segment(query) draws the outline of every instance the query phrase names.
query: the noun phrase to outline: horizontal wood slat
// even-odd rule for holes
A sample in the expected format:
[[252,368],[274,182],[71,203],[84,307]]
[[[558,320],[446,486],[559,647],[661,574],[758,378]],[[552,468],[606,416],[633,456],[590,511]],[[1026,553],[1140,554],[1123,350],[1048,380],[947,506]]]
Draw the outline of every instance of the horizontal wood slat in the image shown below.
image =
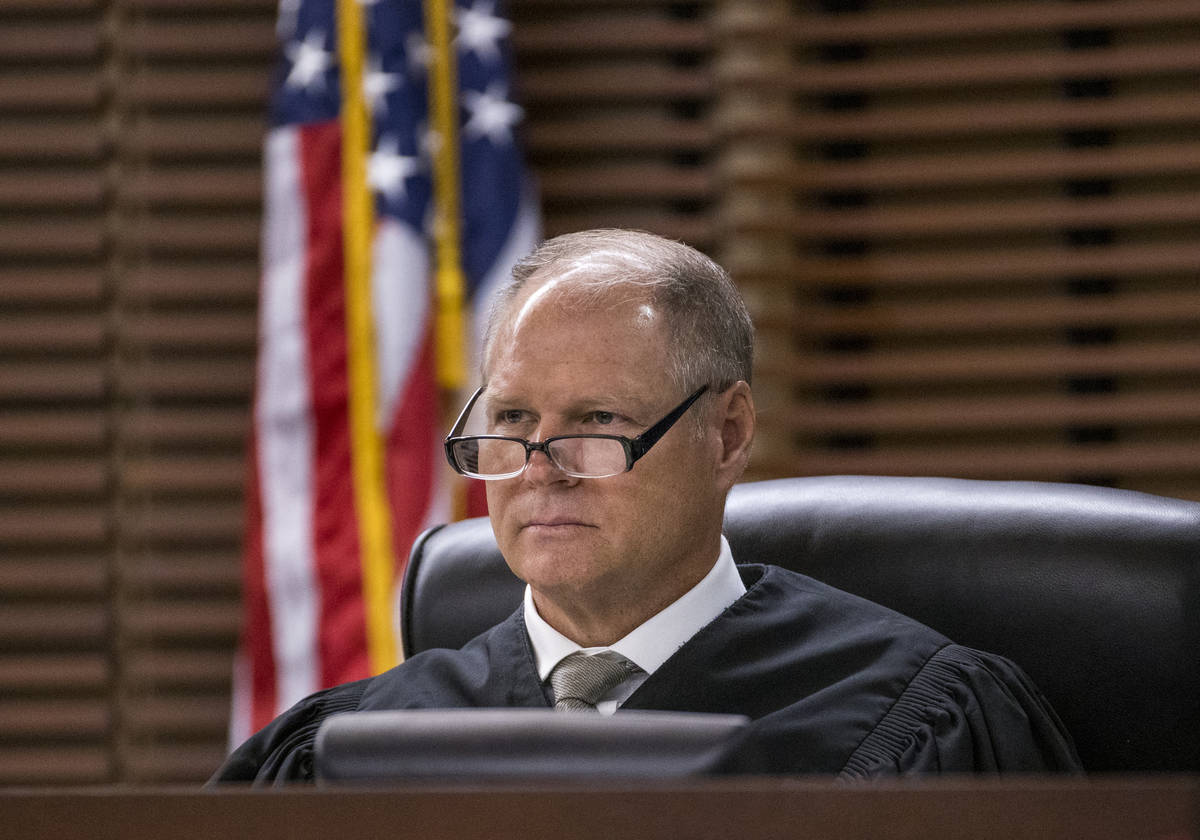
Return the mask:
[[884,382],[989,381],[1017,381],[1049,376],[1074,377],[1130,375],[1200,375],[1200,344],[1191,339],[1174,342],[1149,342],[1111,346],[1075,347],[1036,344],[979,349],[955,348],[953,352],[937,349],[849,357],[819,356],[798,352],[782,355],[763,364],[791,372],[794,383],[811,386],[853,382],[876,383]]
[[22,700],[0,699],[0,729],[15,738],[51,738],[78,737],[105,738],[113,727],[113,717],[111,705],[105,697],[88,700],[64,700],[52,699]]
[[716,223],[709,214],[649,210],[642,206],[623,206],[587,211],[577,211],[569,207],[551,207],[547,209],[552,212],[544,222],[544,235],[548,237],[570,232],[605,227],[621,227],[653,231],[660,235],[685,241],[699,248],[712,248],[717,236]]
[[[978,185],[999,182],[1018,184],[1048,180],[1145,176],[1166,176],[1200,172],[1200,143],[1173,143],[1154,145],[1132,145],[1109,149],[1044,149],[1028,152],[991,151],[984,153],[956,154],[953,166],[947,167],[944,155],[924,154],[918,157],[870,158],[860,161],[801,166],[791,174],[788,183],[795,189],[820,190],[872,189],[879,192],[938,186]],[[733,173],[734,178],[777,180],[780,173],[768,171]]]
[[[1200,71],[1200,58],[1192,43],[1132,45],[1063,52],[1046,49],[993,54],[982,53],[967,57],[934,57],[882,59],[845,66],[812,64],[806,73],[790,76],[785,83],[795,93],[810,94],[832,91],[886,91],[943,88],[964,85],[997,87],[1007,84],[1092,77],[1125,78],[1169,74],[1189,74]],[[753,78],[741,78],[741,73],[730,70],[723,82],[752,83]]]
[[[999,330],[1025,330],[1039,328],[1070,328],[1100,326],[1190,324],[1200,322],[1200,289],[1081,297],[1042,298],[1032,295],[1020,300],[969,300],[908,303],[904,301],[858,307],[837,307],[806,303],[794,313],[781,313],[805,335],[840,334],[869,334],[878,336],[983,333]],[[765,315],[759,324],[783,323],[782,318]]]
[[65,598],[80,598],[86,596],[105,598],[111,581],[106,559],[100,556],[84,558],[67,559],[42,557],[37,559],[22,559],[9,556],[0,567],[0,592],[11,598],[29,598],[55,596]]
[[158,594],[179,597],[201,595],[208,597],[218,594],[225,596],[236,596],[241,583],[241,571],[238,558],[226,550],[205,550],[201,548],[193,550],[155,551],[138,552],[125,558],[122,573],[123,580],[134,591],[151,591]]
[[[979,248],[972,250],[941,249],[930,252],[894,253],[883,252],[860,258],[790,260],[770,270],[794,278],[801,286],[834,282],[858,286],[910,287],[925,284],[1025,283],[1032,280],[1060,280],[1064,276],[1093,274],[1134,273],[1143,275],[1176,274],[1193,275],[1200,271],[1200,243],[1163,241],[1150,244],[1118,244],[1102,248]],[[755,276],[751,267],[742,271],[746,276]]]
[[1179,224],[1200,222],[1200,204],[1192,193],[1108,198],[1007,200],[991,202],[942,202],[910,207],[903,206],[831,211],[822,213],[801,210],[789,217],[763,216],[738,220],[741,227],[767,230],[782,229],[799,237],[820,238],[902,237],[973,233],[997,233],[1043,229],[1047,227],[1114,226],[1147,227],[1160,224]]
[[0,209],[16,208],[59,209],[97,208],[105,197],[106,187],[102,173],[68,171],[0,173]]
[[154,546],[196,546],[201,543],[211,550],[237,548],[240,544],[244,515],[240,500],[217,502],[176,502],[155,500],[153,504],[145,503],[140,510],[125,517],[121,524],[123,536],[131,547]]
[[83,747],[65,746],[24,747],[0,746],[0,784],[67,784],[100,783],[112,780],[114,757],[105,745]]
[[[835,15],[794,15],[790,37],[797,43],[896,41],[942,37],[973,37],[1076,28],[1174,24],[1200,21],[1200,6],[1193,0],[1099,0],[1086,3],[1058,2],[1003,2],[937,6],[926,9],[919,6]],[[762,34],[744,23],[735,32]]]
[[625,165],[610,165],[591,167],[575,166],[568,170],[544,169],[538,178],[544,200],[619,200],[627,202],[643,199],[711,199],[715,190],[713,174],[705,168],[687,168],[667,163],[641,163]]
[[212,313],[194,312],[166,312],[158,311],[128,319],[122,332],[132,346],[190,348],[215,350],[227,348],[251,353],[256,342],[257,322],[253,312],[221,311]]
[[209,697],[190,695],[166,698],[152,696],[138,697],[125,719],[125,725],[133,738],[143,735],[151,736],[156,740],[165,740],[169,745],[172,740],[204,738],[211,742],[218,742],[226,734],[229,720],[229,700],[219,693]]
[[644,62],[639,64],[625,63],[562,69],[532,67],[522,75],[521,89],[526,100],[557,103],[676,101],[708,98],[713,92],[713,82],[704,70],[678,69],[666,63]]
[[0,109],[45,112],[90,110],[98,107],[105,92],[105,82],[91,68],[60,70],[42,70],[36,73],[16,72],[0,68]]
[[108,442],[109,430],[106,417],[95,409],[80,409],[66,410],[59,409],[7,411],[0,413],[0,438],[5,448],[11,447],[18,450],[39,447],[56,450],[71,449],[91,449],[98,450]]
[[150,492],[161,498],[179,494],[221,492],[236,496],[245,478],[245,466],[240,454],[222,457],[211,454],[191,457],[153,453],[144,458],[131,458],[121,467],[126,488],[131,492]]
[[264,129],[262,120],[252,115],[234,116],[204,114],[199,117],[187,114],[157,114],[153,115],[141,115],[131,123],[122,138],[123,147],[130,152],[153,160],[238,159],[257,164],[263,145]]
[[107,462],[92,458],[52,459],[42,457],[34,460],[5,459],[4,468],[0,473],[0,495],[35,495],[42,498],[54,496],[99,496],[110,488]]
[[654,111],[640,111],[632,114],[623,111],[606,118],[582,118],[570,120],[544,120],[527,126],[524,135],[528,147],[534,154],[549,153],[582,152],[594,155],[606,152],[708,151],[716,139],[716,133],[707,120],[673,118]]
[[239,254],[251,259],[256,256],[259,243],[258,213],[253,211],[239,212],[222,207],[213,211],[211,215],[193,214],[183,215],[153,214],[140,220],[123,232],[123,236],[130,244],[148,249],[152,252],[176,251],[201,256]]
[[85,362],[10,362],[0,361],[0,400],[95,400],[103,398],[108,392],[109,378],[107,370],[97,363]]
[[943,445],[921,449],[894,448],[887,451],[803,454],[792,459],[790,465],[794,475],[839,474],[894,475],[934,474],[973,478],[985,478],[1001,474],[1015,478],[1038,480],[1062,480],[1062,476],[1114,475],[1140,476],[1191,475],[1200,469],[1200,451],[1192,444],[1173,444],[1071,446],[1066,445],[1018,446],[987,448],[976,445],[954,448]]
[[32,119],[27,116],[15,117],[6,115],[4,129],[0,134],[0,161],[16,161],[24,164],[51,161],[58,163],[64,160],[85,163],[97,163],[109,147],[109,142],[97,121],[88,116],[70,115],[62,117]]
[[1085,395],[1047,394],[1024,396],[933,398],[927,396],[891,399],[886,402],[842,405],[805,403],[794,409],[787,424],[795,433],[817,435],[872,434],[910,432],[958,432],[969,430],[1049,429],[1073,425],[1083,426],[1191,424],[1200,429],[1200,403],[1191,392],[1154,392],[1138,391],[1133,393]]
[[599,53],[610,56],[641,52],[659,54],[671,51],[700,51],[708,48],[711,36],[709,28],[703,21],[665,18],[652,9],[641,13],[627,11],[623,13],[593,14],[581,19],[526,21],[513,32],[513,45],[520,57],[526,59],[533,53],[567,54],[575,56]]
[[228,688],[232,674],[228,653],[224,651],[206,651],[201,649],[169,650],[143,649],[132,653],[126,667],[125,677],[133,690],[154,687],[176,690],[193,689],[205,691]]
[[71,62],[84,61],[97,58],[103,46],[102,32],[99,23],[92,21],[75,21],[67,19],[47,22],[23,23],[10,22],[0,29],[0,61],[8,62],[31,61],[50,61]]
[[166,601],[155,600],[144,602],[139,610],[127,617],[122,629],[129,642],[140,641],[159,643],[177,641],[234,642],[240,625],[241,613],[238,605],[227,600],[212,602],[190,600],[173,603]]
[[252,164],[240,167],[205,166],[203,178],[197,178],[197,172],[189,170],[169,171],[145,169],[122,185],[121,197],[132,204],[147,207],[185,207],[206,208],[257,207],[260,201],[262,188],[258,165]]
[[225,359],[217,358],[209,361],[173,360],[159,359],[129,365],[123,368],[120,378],[121,392],[130,396],[141,395],[169,396],[200,400],[234,398],[248,399],[253,383],[253,364],[251,359]]
[[206,407],[172,409],[168,408],[139,408],[123,414],[119,422],[124,436],[141,441],[147,445],[182,445],[203,443],[210,445],[240,446],[249,432],[251,419],[248,406],[240,405],[230,408]]
[[732,134],[749,133],[783,136],[802,141],[830,141],[849,137],[875,141],[911,138],[967,137],[980,133],[1013,134],[1017,132],[1131,128],[1168,125],[1200,118],[1200,96],[1188,88],[1177,93],[1165,94],[1151,92],[1113,99],[1060,100],[1051,97],[982,103],[976,98],[953,104],[929,104],[918,101],[904,106],[881,104],[868,110],[836,112],[807,111],[801,116],[782,120],[750,114],[738,116],[728,129]]
[[109,336],[109,331],[104,323],[96,319],[93,312],[63,313],[55,315],[0,315],[0,353],[56,351],[60,353],[98,352]]
[[36,257],[70,257],[78,260],[101,257],[104,253],[106,234],[103,220],[99,218],[81,220],[68,217],[49,219],[42,221],[8,221],[0,230],[0,256],[29,258]]
[[94,644],[101,643],[112,629],[110,612],[105,605],[45,603],[20,603],[7,605],[0,613],[0,638],[8,649],[35,649],[84,642]]
[[238,69],[174,69],[158,67],[151,69],[140,69],[130,75],[126,82],[126,92],[132,105],[176,110],[233,107],[257,109],[260,114],[266,106],[269,89],[266,75],[260,68]]
[[16,655],[6,650],[0,657],[0,694],[10,697],[18,693],[53,692],[63,695],[79,692],[108,690],[112,676],[107,653],[84,653],[28,654]]
[[225,304],[227,308],[244,307],[246,311],[253,311],[259,287],[259,271],[256,261],[236,257],[221,261],[216,255],[206,254],[194,261],[183,260],[177,256],[170,261],[149,259],[130,270],[123,285],[132,297],[141,303],[167,304],[172,303],[192,303]]
[[273,57],[276,49],[275,28],[273,20],[261,15],[246,19],[208,19],[186,15],[172,18],[156,17],[138,17],[123,34],[123,45],[132,57],[149,58],[222,60],[227,59],[243,62],[248,60],[267,61]]
[[226,755],[226,749],[210,741],[198,744],[188,742],[130,746],[122,751],[122,765],[131,780],[146,783],[193,783],[201,781],[220,765]]
[[28,266],[0,266],[0,303],[7,305],[89,305],[98,306],[102,301],[105,290],[103,274],[99,266],[76,264],[49,268],[35,268]]
[[12,505],[0,510],[0,545],[11,551],[11,545],[50,547],[67,545],[75,549],[106,545],[111,532],[111,521],[107,510],[97,506],[53,507],[42,505],[27,507]]

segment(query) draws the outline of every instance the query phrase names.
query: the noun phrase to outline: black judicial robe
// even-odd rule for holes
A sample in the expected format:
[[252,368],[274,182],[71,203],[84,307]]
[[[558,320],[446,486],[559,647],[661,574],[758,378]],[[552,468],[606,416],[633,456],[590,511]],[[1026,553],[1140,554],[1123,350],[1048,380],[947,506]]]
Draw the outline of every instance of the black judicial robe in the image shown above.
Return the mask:
[[[726,770],[788,774],[829,774],[851,779],[900,774],[1079,770],[1074,748],[1058,717],[1026,675],[1007,659],[959,646],[929,628],[881,606],[776,566],[739,565],[748,592],[689,640],[640,686],[621,708],[743,714],[752,719],[743,743],[729,757]],[[319,724],[330,714],[360,710],[469,707],[548,707],[551,701],[538,676],[521,609],[459,650],[425,650],[385,674],[322,691],[302,700],[235,750],[212,781],[272,783],[312,780],[312,747]]]

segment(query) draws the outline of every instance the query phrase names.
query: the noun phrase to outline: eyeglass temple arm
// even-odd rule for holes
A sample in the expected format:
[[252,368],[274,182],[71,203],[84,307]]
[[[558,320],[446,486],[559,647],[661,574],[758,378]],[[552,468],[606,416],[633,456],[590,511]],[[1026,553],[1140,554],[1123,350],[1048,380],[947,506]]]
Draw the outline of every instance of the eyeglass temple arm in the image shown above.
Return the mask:
[[709,386],[706,384],[696,391],[675,409],[653,426],[634,439],[630,441],[631,458],[630,465],[639,459],[656,443],[660,440],[701,395],[707,391]]
[[467,402],[454,424],[450,432],[446,437],[446,440],[460,435],[467,419],[475,403],[485,389],[486,385],[480,385]]

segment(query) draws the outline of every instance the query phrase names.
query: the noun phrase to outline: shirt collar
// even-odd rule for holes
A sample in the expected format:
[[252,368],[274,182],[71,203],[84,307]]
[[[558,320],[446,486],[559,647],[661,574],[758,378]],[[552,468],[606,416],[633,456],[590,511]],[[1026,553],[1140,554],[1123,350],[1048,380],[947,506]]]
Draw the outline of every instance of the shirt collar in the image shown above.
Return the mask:
[[581,649],[587,652],[604,649],[616,651],[651,675],[680,647],[745,593],[746,589],[739,575],[727,539],[722,535],[720,539],[720,553],[712,568],[703,579],[682,596],[608,648],[582,648],[549,625],[537,612],[530,587],[526,585],[524,599],[524,621],[531,642],[540,679],[544,681],[562,658]]

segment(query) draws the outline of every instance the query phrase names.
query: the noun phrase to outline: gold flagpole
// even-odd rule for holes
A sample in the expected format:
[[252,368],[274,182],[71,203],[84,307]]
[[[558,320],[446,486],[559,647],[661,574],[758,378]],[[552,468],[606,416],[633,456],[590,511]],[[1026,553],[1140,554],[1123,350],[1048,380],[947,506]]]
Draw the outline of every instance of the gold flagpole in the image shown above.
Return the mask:
[[[465,310],[465,279],[461,264],[460,186],[456,57],[450,29],[451,0],[426,0],[424,8],[426,32],[430,47],[428,85],[432,124],[436,137],[433,148],[434,234],[435,256],[435,321],[437,380],[442,392],[443,418],[450,418],[467,378]],[[451,483],[454,519],[461,518],[465,508],[465,496],[460,482]]]
[[371,237],[374,225],[373,204],[366,177],[366,158],[370,140],[370,123],[363,92],[365,37],[360,0],[337,0],[338,53],[340,58],[344,264],[349,387],[348,402],[354,494],[359,527],[364,603],[369,661],[373,672],[379,673],[397,664],[397,650],[391,597],[395,568],[390,515],[385,488],[383,448],[377,420],[377,380],[371,288]]

